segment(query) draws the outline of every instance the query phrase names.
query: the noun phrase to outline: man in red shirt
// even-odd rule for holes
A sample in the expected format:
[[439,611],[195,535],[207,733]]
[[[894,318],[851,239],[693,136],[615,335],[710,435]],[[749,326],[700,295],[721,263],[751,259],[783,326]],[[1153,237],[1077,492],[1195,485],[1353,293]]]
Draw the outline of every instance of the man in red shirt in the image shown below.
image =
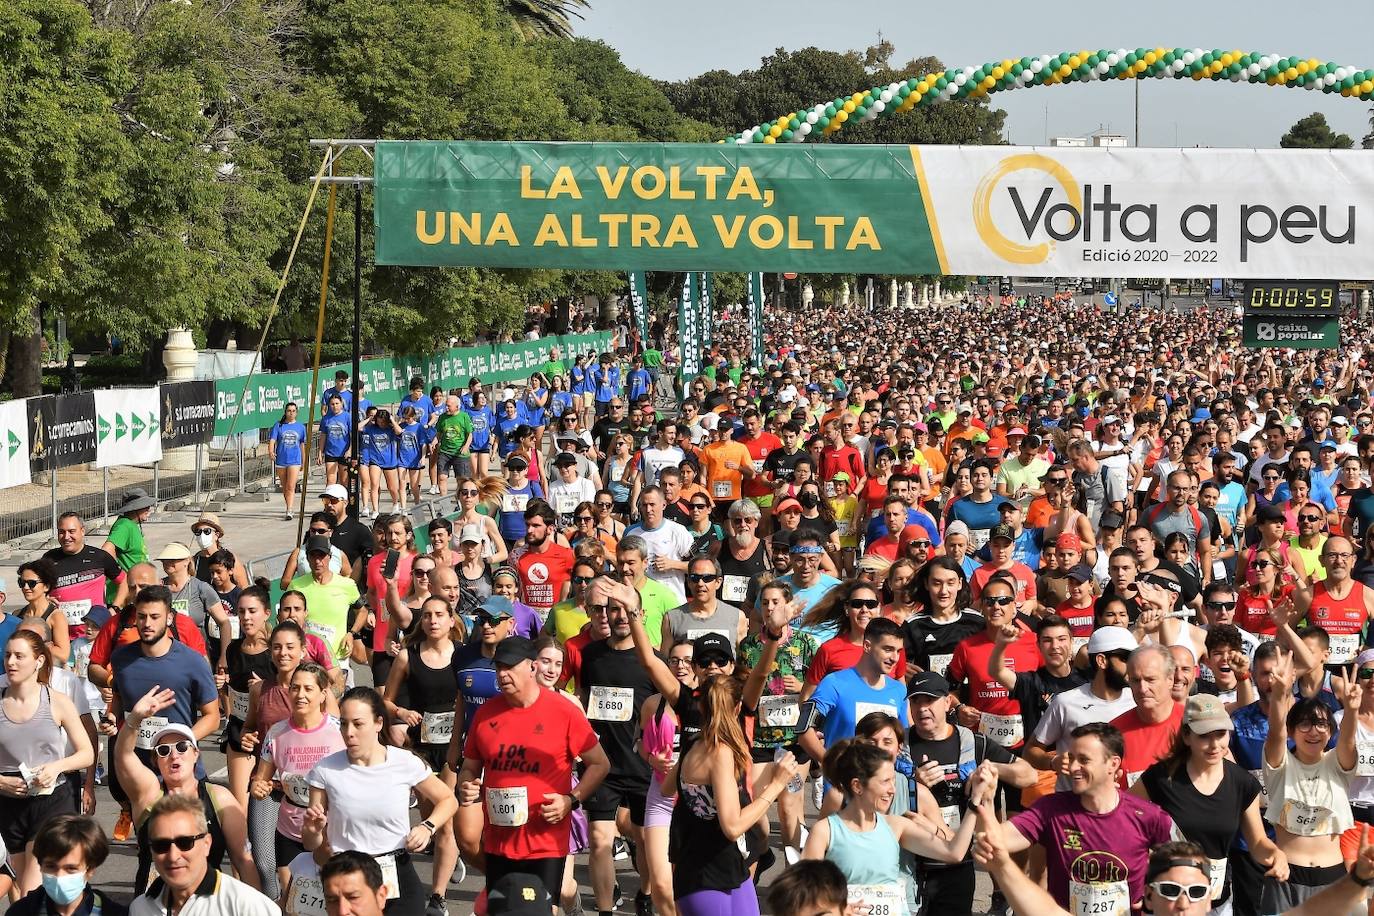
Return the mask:
[[818,471],[824,486],[824,492],[827,499],[834,496],[833,479],[836,473],[844,472],[850,476],[851,483],[850,492],[860,492],[867,477],[860,452],[845,441],[843,428],[838,420],[833,420],[824,427],[826,443],[821,452],[821,465]]
[[1167,755],[1182,721],[1184,705],[1175,701],[1172,694],[1175,666],[1173,656],[1167,647],[1152,643],[1141,646],[1131,653],[1127,667],[1127,679],[1136,707],[1111,722],[1122,732],[1126,751],[1117,777],[1122,788],[1129,788],[1151,764]]
[[[507,637],[497,645],[493,659],[500,694],[486,701],[474,716],[464,747],[464,762],[456,778],[462,805],[481,804],[486,812],[482,843],[484,858],[482,866],[488,891],[503,877],[516,872],[537,875],[552,894],[560,892],[565,862],[570,850],[571,814],[598,788],[610,769],[609,761],[580,706],[538,685],[532,662],[537,654],[531,641],[522,637]],[[572,784],[574,762],[580,758],[585,768],[575,789]]]
[[865,552],[865,556],[876,555],[893,562],[898,558],[902,533],[905,528],[908,509],[905,501],[899,496],[889,495],[883,503],[883,517],[887,527],[887,534],[870,542]]
[[[743,413],[744,433],[735,440],[746,447],[750,454],[755,474],[751,477],[746,477],[742,483],[743,497],[751,500],[763,510],[761,525],[766,529],[771,523],[771,515],[767,510],[773,505],[773,487],[763,474],[765,460],[772,451],[782,449],[784,443],[775,435],[763,430],[763,418],[755,408],[749,408]],[[765,537],[770,531],[761,529],[760,534]]]
[[553,606],[568,596],[575,556],[572,550],[554,542],[556,518],[552,508],[542,500],[531,502],[524,513],[527,528],[526,543],[528,548],[515,563],[521,582],[523,602],[546,617]]
[[989,674],[989,662],[996,644],[995,635],[1005,627],[1014,626],[1022,631],[1019,637],[1005,648],[1005,666],[1013,672],[1032,672],[1041,664],[1034,633],[1018,622],[1015,610],[1015,584],[1008,576],[1000,575],[989,580],[984,587],[980,601],[981,609],[987,621],[984,631],[965,638],[956,647],[948,670],[950,682],[956,687],[965,685],[960,692],[965,702],[957,708],[959,725],[978,731],[1005,748],[1014,749],[1022,746],[1025,736],[1019,701],[1011,697],[1008,690]]
[[1016,611],[1029,616],[1035,613],[1037,592],[1035,574],[1028,566],[1014,560],[1015,532],[1009,524],[998,524],[991,528],[987,547],[991,560],[975,570],[970,578],[970,589],[972,597],[977,600],[986,584],[994,574],[1001,572],[1009,574],[1017,583],[1016,600]]
[[[129,589],[127,606],[105,620],[91,644],[86,677],[98,688],[108,690],[113,672],[110,668],[110,659],[115,649],[137,641],[139,637],[133,618],[133,601],[143,588],[161,584],[156,568],[150,563],[140,563],[130,568],[126,574]],[[174,614],[174,639],[205,656],[206,648],[203,635],[192,619],[186,614]]]

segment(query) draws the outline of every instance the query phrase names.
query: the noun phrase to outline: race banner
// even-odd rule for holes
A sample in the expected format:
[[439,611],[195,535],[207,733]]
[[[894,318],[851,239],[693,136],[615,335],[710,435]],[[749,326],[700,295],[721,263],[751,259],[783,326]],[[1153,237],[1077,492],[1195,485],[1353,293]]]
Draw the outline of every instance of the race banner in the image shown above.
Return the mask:
[[689,271],[684,276],[679,298],[678,315],[678,338],[682,381],[687,383],[701,374],[701,344],[696,275]]
[[[608,332],[578,335],[548,336],[535,340],[485,346],[458,348],[427,356],[363,359],[360,375],[366,397],[379,406],[395,406],[406,395],[410,378],[417,375],[426,379],[426,386],[465,387],[470,378],[478,377],[486,384],[521,382],[547,362],[553,346],[560,346],[563,359],[570,364],[580,354],[596,354],[611,351],[613,336]],[[245,377],[215,380],[215,437],[269,428],[280,419],[287,401],[299,404],[302,423],[308,411],[311,371],[254,374],[245,392]],[[327,385],[337,369],[351,370],[347,362],[320,367],[321,386]]]
[[709,353],[713,344],[714,309],[713,286],[713,277],[711,273],[699,273],[697,280],[697,287],[699,295],[699,302],[697,311],[698,319],[701,327],[702,353]]
[[642,345],[648,346],[648,314],[647,279],[644,271],[629,271],[630,296],[634,323]]
[[31,470],[29,462],[28,435],[28,418],[25,399],[18,399],[0,404],[0,489],[31,483]]
[[750,273],[748,277],[748,314],[751,350],[751,360],[754,368],[761,371],[764,367],[764,308],[763,273]]
[[29,432],[29,453],[31,472],[38,473],[95,462],[97,449],[95,397],[90,391],[70,394],[45,396],[26,399],[25,404],[26,421]]
[[1283,276],[1349,280],[1374,279],[1374,260],[1364,255],[1374,232],[1374,158],[1363,151],[1322,150],[1063,148],[981,146],[762,145],[387,141],[376,144],[376,259],[378,264],[641,270],[1092,277],[1108,275],[1153,279]]
[[214,434],[216,414],[215,383],[208,380],[165,383],[158,388],[161,401],[161,445],[164,450],[185,447],[209,442]]
[[97,440],[95,465],[99,468],[153,463],[160,460],[162,456],[159,392],[158,388],[120,388],[93,391],[96,416]]

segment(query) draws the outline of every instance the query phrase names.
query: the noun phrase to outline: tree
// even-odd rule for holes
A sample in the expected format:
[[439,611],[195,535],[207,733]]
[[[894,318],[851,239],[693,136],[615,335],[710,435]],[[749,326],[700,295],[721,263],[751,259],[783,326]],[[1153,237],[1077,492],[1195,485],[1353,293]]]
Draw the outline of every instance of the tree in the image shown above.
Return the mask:
[[1350,135],[1333,133],[1323,113],[1315,112],[1310,115],[1297,121],[1280,139],[1280,147],[1285,148],[1310,149],[1349,149],[1353,147],[1353,141]]
[[1363,137],[1362,145],[1364,149],[1374,149],[1374,106],[1371,106],[1370,117],[1369,123],[1370,127],[1370,132]]
[[572,38],[571,17],[582,18],[582,10],[591,8],[588,0],[504,0],[504,4],[514,23],[517,33],[527,40],[546,37],[563,38]]

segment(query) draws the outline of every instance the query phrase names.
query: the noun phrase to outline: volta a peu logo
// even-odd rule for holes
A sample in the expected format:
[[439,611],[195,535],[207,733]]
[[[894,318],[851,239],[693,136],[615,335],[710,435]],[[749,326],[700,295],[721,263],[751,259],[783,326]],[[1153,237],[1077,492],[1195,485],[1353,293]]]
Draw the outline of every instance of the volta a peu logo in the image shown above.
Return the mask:
[[973,198],[973,215],[976,231],[987,247],[1002,260],[1017,264],[1037,264],[1048,260],[1053,250],[1053,243],[1023,244],[1007,237],[996,225],[992,213],[994,196],[1005,178],[1014,172],[1031,170],[1043,172],[1060,186],[1067,198],[1067,202],[1046,208],[1052,189],[1045,187],[1032,214],[1028,215],[1017,188],[1008,188],[1012,201],[1017,210],[1028,243],[1042,217],[1047,226],[1053,214],[1064,207],[1075,213],[1075,222],[1081,222],[1082,198],[1077,181],[1062,164],[1042,154],[1026,153],[1006,157],[980,181]]

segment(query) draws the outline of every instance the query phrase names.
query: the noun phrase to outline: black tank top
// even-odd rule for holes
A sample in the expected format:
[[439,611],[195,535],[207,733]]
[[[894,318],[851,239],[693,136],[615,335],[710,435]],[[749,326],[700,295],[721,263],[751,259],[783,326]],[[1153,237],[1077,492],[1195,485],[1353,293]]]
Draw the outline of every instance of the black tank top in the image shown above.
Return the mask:
[[454,711],[458,691],[458,680],[453,661],[459,654],[456,646],[449,663],[442,668],[432,668],[423,662],[419,645],[406,648],[408,663],[406,685],[412,708],[420,712],[438,713]]
[[[219,870],[222,866],[227,848],[227,843],[217,811],[206,782],[200,781],[198,788],[198,795],[206,819],[211,840],[208,862],[208,868],[212,871]],[[138,865],[135,886],[138,893],[142,893],[147,886],[151,868],[151,851],[148,845],[148,828],[147,811],[143,811],[143,819],[137,828],[138,846]]]
[[[673,893],[679,898],[697,891],[710,890],[729,893],[749,879],[747,863],[736,842],[726,838],[720,827],[717,805],[710,785],[683,785],[680,767],[677,771],[678,793],[670,824],[669,857],[673,867]],[[749,800],[741,782],[738,788],[740,807],[747,805]]]
[[736,559],[727,540],[720,551],[718,559],[723,575],[750,578],[765,571],[769,566],[765,545],[760,538],[756,543],[755,550],[750,556],[743,560]]
[[244,653],[242,649],[243,638],[232,640],[226,651],[229,687],[237,691],[246,693],[250,688],[250,680],[253,673],[265,681],[272,681],[276,676],[269,649],[253,654]]

